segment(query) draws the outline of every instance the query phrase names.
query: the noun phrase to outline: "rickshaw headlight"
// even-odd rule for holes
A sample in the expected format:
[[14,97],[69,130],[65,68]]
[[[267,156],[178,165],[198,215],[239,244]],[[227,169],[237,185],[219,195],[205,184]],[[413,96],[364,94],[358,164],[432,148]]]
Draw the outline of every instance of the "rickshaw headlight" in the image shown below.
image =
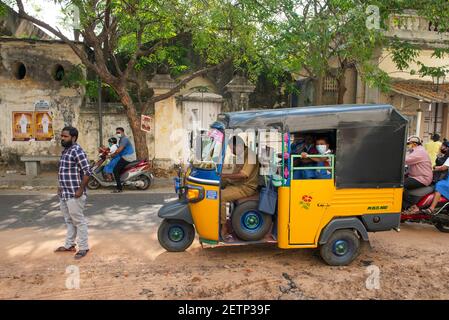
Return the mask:
[[188,189],[187,194],[187,199],[190,201],[195,200],[199,198],[199,194],[200,194],[199,190],[195,189]]
[[186,197],[186,199],[190,202],[197,202],[203,199],[204,195],[204,191],[202,187],[198,186],[187,186]]

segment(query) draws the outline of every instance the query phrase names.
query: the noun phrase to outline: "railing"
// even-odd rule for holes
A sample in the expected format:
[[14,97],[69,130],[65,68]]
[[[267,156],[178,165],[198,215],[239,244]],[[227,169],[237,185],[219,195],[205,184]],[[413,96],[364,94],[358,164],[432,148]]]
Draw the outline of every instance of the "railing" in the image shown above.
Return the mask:
[[401,15],[395,15],[390,17],[389,22],[390,31],[399,30],[419,32],[437,32],[437,27],[425,18],[419,16],[415,14],[403,14]]
[[311,166],[303,167],[305,166],[296,167],[293,165],[295,159],[302,158],[302,156],[300,155],[291,155],[291,164],[290,176],[293,181],[294,179],[294,174],[293,176],[294,171],[301,170],[330,170],[331,172],[331,178],[329,179],[334,179],[334,162],[335,156],[331,154],[327,154],[329,155],[309,155],[305,158],[329,158],[331,163],[330,162],[330,166]]

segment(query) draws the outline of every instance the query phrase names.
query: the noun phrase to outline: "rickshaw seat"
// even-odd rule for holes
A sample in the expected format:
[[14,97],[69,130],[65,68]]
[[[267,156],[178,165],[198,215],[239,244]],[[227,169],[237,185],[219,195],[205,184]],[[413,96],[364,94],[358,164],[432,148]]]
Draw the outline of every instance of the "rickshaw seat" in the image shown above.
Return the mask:
[[238,205],[245,202],[250,201],[259,201],[259,193],[256,193],[256,194],[236,200],[236,205]]

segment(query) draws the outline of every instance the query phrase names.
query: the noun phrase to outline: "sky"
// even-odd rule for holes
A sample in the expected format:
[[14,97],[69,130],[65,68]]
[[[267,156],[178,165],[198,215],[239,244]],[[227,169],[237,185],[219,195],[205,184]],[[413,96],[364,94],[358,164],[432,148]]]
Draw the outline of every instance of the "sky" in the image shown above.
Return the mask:
[[[62,31],[64,35],[73,40],[73,32],[69,26],[64,26],[62,21],[63,15],[61,11],[61,7],[59,4],[55,4],[54,0],[24,0],[25,9],[27,13],[40,19],[44,21],[50,25],[54,27],[58,27]],[[43,30],[52,37],[55,35],[50,34],[47,30]]]

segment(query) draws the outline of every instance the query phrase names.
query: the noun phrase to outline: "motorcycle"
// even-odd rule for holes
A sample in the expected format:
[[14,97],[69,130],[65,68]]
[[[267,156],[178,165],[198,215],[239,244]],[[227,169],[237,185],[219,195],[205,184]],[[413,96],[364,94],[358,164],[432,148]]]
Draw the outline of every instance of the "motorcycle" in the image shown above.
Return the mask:
[[418,222],[431,224],[435,226],[438,230],[445,233],[449,233],[449,200],[442,196],[437,205],[435,209],[436,209],[435,214],[425,214],[421,211],[427,208],[432,204],[434,197],[435,185],[430,186],[421,188],[409,191],[409,193],[414,199],[417,206],[420,210],[418,213],[409,214],[405,213],[401,213],[401,222]]
[[[154,178],[153,174],[150,171],[150,164],[148,160],[137,160],[128,164],[123,170],[121,174],[120,178],[124,186],[131,186],[136,188],[140,190],[146,190],[152,185]],[[111,182],[105,179],[103,170],[106,164],[107,164],[106,157],[102,156],[100,161],[93,165],[92,170],[92,174],[88,182],[87,187],[92,190],[97,189],[101,187],[109,187],[116,186],[115,177]]]

